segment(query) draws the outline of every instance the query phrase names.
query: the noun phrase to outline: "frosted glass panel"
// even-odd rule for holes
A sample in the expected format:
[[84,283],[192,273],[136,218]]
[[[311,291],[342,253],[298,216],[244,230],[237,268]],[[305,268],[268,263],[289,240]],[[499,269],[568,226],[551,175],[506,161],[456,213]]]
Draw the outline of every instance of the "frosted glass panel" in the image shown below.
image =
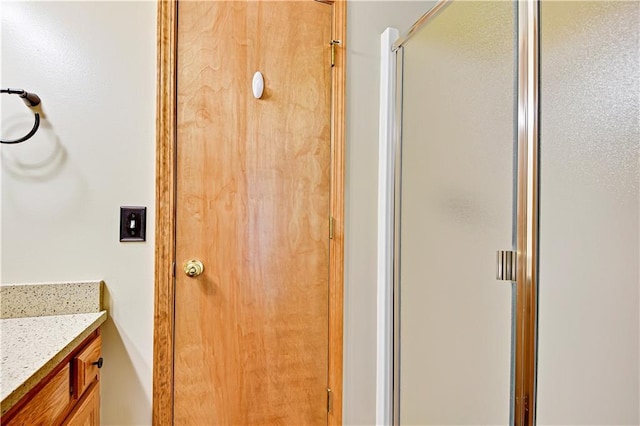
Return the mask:
[[512,283],[496,281],[496,250],[512,250],[515,90],[515,33],[514,4],[507,2],[452,2],[407,43],[404,52],[401,193],[400,294],[400,354],[399,395],[400,423],[406,425],[505,425],[509,423],[510,401],[511,327]]
[[640,425],[639,387],[640,253],[639,249],[640,71],[640,2],[541,2],[541,155],[539,301],[538,398],[537,425]]

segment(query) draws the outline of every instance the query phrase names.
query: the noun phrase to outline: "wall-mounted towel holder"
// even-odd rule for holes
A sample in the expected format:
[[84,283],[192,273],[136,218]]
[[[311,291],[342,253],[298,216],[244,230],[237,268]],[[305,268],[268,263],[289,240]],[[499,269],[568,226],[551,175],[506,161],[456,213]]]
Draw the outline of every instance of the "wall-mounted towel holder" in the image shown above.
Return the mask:
[[[41,101],[38,95],[34,93],[27,92],[21,89],[12,89],[9,88],[5,89],[0,89],[0,93],[15,94],[22,98],[25,104],[30,108],[39,105]],[[35,117],[35,121],[32,129],[24,136],[20,138],[13,140],[0,140],[0,143],[7,144],[15,144],[23,142],[31,138],[37,131],[39,127],[40,121],[40,116],[38,112],[34,112]]]

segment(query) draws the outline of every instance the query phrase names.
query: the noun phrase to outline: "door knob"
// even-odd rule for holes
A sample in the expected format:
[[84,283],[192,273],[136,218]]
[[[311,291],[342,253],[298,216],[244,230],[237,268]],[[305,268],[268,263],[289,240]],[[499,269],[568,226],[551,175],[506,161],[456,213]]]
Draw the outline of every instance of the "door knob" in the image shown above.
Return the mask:
[[204,267],[203,263],[201,261],[196,259],[192,259],[187,262],[184,267],[184,271],[187,276],[192,277],[196,277],[202,274]]

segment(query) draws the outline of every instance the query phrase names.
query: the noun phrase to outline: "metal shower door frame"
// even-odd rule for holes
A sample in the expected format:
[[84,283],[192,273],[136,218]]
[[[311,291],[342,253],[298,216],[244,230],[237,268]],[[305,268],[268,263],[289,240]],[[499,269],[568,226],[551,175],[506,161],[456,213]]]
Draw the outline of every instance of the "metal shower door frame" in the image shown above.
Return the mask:
[[[536,414],[538,263],[539,183],[539,0],[519,0],[517,4],[517,64],[517,119],[516,234],[516,293],[514,326],[513,359],[514,376],[511,421],[513,426],[532,426],[536,424]],[[397,66],[395,92],[388,99],[393,103],[390,110],[393,121],[388,148],[389,158],[380,161],[382,180],[384,168],[392,170],[392,182],[386,182],[386,192],[391,191],[391,197],[385,197],[393,202],[392,217],[379,219],[379,231],[386,228],[388,236],[379,246],[379,259],[387,259],[392,267],[391,274],[378,278],[379,291],[392,287],[392,300],[386,300],[386,307],[393,313],[385,316],[392,324],[383,324],[392,334],[393,348],[391,360],[383,356],[378,359],[392,364],[378,370],[379,375],[392,373],[392,377],[385,378],[388,386],[378,390],[378,404],[391,406],[378,407],[378,422],[399,424],[399,320],[399,247],[401,183],[402,105],[402,92],[404,44],[453,0],[441,0],[420,18],[405,35],[392,44],[392,61]],[[381,148],[384,136],[381,131]],[[392,244],[393,248],[390,253],[388,249]]]

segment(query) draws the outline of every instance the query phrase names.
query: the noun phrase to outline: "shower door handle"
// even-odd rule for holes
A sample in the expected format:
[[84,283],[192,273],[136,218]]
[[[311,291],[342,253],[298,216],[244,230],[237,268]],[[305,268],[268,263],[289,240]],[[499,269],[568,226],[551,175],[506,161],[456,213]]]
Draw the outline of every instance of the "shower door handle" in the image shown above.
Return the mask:
[[516,281],[517,265],[517,256],[516,252],[512,251],[497,251],[497,266],[496,279],[504,281]]

